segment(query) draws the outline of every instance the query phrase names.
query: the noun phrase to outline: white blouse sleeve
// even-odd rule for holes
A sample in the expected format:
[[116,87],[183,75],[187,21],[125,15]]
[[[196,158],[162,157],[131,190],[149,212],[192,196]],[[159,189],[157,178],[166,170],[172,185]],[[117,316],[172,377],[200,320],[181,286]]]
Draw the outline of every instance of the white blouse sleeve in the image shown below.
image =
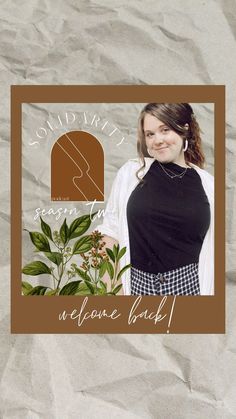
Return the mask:
[[107,235],[113,238],[119,242],[119,198],[122,185],[122,168],[120,168],[114,180],[104,213],[103,222],[93,229],[100,231],[103,235]]

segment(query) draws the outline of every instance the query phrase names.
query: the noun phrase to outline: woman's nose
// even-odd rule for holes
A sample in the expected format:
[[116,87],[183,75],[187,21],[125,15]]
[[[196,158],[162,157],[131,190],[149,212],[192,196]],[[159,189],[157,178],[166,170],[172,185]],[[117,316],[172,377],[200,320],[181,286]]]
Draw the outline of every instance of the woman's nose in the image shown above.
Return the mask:
[[164,140],[162,134],[158,133],[154,133],[156,134],[153,136],[154,143],[156,144],[163,143]]

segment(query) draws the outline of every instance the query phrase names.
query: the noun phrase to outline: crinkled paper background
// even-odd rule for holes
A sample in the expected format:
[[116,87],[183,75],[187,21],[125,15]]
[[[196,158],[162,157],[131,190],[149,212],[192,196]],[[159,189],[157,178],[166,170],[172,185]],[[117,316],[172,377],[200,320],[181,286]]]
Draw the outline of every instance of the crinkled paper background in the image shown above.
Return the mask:
[[[0,142],[2,160],[0,189],[1,203],[1,245],[0,249],[1,265],[0,294],[0,419],[27,419],[154,418],[236,418],[235,394],[236,390],[235,335],[235,273],[236,269],[235,248],[235,130],[236,98],[235,83],[236,53],[236,4],[234,0],[197,1],[193,0],[113,1],[61,0],[23,1],[1,0],[0,5],[0,73],[1,77]],[[223,335],[10,335],[10,270],[9,253],[10,207],[9,201],[10,175],[9,153],[10,145],[10,84],[209,84],[226,84],[227,130],[226,152],[227,162],[227,333]],[[126,156],[120,155],[108,169],[114,174]],[[135,127],[124,126],[124,118],[117,122],[135,139]],[[209,157],[214,151],[208,150]]]

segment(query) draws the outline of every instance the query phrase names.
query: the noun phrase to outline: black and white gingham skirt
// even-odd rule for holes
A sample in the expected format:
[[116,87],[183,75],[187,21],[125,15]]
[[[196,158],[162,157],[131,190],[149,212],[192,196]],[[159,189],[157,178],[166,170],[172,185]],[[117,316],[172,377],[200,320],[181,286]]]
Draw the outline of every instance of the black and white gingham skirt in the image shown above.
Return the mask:
[[200,295],[200,291],[198,271],[198,263],[194,263],[163,273],[153,274],[142,271],[131,266],[131,295]]

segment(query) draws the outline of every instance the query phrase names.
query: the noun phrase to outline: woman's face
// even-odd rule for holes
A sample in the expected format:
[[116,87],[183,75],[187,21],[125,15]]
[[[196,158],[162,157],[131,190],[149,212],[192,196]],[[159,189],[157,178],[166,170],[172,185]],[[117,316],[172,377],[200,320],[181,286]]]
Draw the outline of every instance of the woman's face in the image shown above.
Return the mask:
[[166,163],[171,162],[181,165],[186,165],[184,157],[183,144],[183,140],[181,136],[171,129],[161,121],[155,117],[149,114],[145,114],[143,126],[146,144],[149,150],[149,154],[157,160],[162,163]]

